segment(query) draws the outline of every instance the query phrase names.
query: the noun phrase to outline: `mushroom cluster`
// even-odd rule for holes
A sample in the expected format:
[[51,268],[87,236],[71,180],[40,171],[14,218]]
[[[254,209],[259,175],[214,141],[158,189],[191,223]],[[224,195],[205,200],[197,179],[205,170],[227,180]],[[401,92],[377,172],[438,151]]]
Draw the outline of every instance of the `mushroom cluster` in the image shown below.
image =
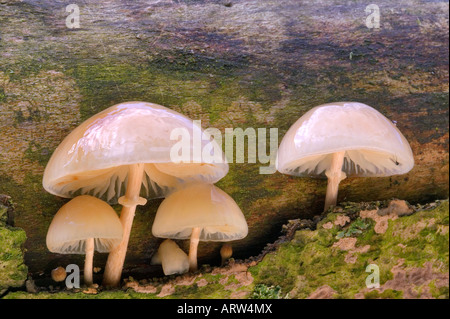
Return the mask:
[[387,176],[407,173],[414,167],[414,161],[412,151],[407,140],[392,122],[372,107],[358,102],[336,102],[318,106],[308,111],[293,124],[282,139],[277,154],[276,166],[278,171],[285,174],[298,176],[327,177],[328,181],[324,210],[337,204],[338,187],[340,182],[348,176]]
[[[144,102],[125,102],[106,109],[88,119],[76,128],[61,142],[52,155],[45,169],[43,179],[43,187],[49,192],[60,197],[71,198],[83,195],[90,195],[112,204],[119,203],[122,207],[120,217],[123,233],[120,243],[111,249],[105,268],[103,283],[106,287],[119,285],[133,221],[137,205],[145,205],[147,199],[165,197],[186,185],[198,183],[212,184],[224,177],[228,171],[228,165],[219,145],[213,139],[201,138],[200,145],[195,145],[202,150],[209,146],[213,151],[220,150],[221,154],[214,154],[214,159],[221,158],[221,161],[199,158],[193,144],[187,145],[189,157],[179,161],[172,161],[172,152],[177,142],[171,135],[175,130],[181,129],[191,136],[204,136],[205,132],[192,120],[177,112],[160,105]],[[85,246],[92,247],[91,242],[79,247],[80,252]]]
[[211,241],[226,242],[241,239],[247,236],[248,232],[248,227],[244,215],[233,199],[221,189],[211,184],[194,184],[176,191],[163,200],[157,211],[155,219],[152,228],[152,232],[154,236],[164,238],[181,239],[190,239],[189,258],[189,271],[197,271],[197,252],[199,241]]
[[[136,207],[145,204],[150,198],[165,198],[158,208],[152,228],[153,236],[165,239],[152,259],[152,264],[161,264],[165,275],[176,274],[197,270],[197,253],[199,242],[227,242],[244,238],[249,232],[244,215],[234,200],[214,184],[226,175],[229,168],[220,147],[212,138],[200,139],[200,145],[182,144],[190,157],[181,161],[173,161],[173,150],[177,142],[172,137],[173,131],[182,129],[192,136],[204,136],[205,132],[190,119],[179,113],[160,105],[144,102],[125,102],[111,107],[86,120],[66,137],[52,155],[44,171],[43,186],[49,193],[66,198],[73,198],[57,212],[48,230],[47,247],[51,252],[86,255],[84,274],[85,284],[92,285],[93,251],[109,252],[102,285],[113,287],[119,285]],[[327,177],[328,181],[324,210],[336,205],[339,183],[348,176],[387,176],[407,173],[414,165],[413,155],[407,140],[392,122],[370,106],[355,102],[337,102],[317,106],[306,113],[293,124],[283,138],[277,153],[276,167],[279,172],[290,175]],[[220,161],[203,160],[194,147],[219,151]],[[226,244],[221,248],[222,266],[232,254],[231,245]],[[190,244],[188,256],[173,240],[189,240]],[[108,203],[122,205],[120,219]]]

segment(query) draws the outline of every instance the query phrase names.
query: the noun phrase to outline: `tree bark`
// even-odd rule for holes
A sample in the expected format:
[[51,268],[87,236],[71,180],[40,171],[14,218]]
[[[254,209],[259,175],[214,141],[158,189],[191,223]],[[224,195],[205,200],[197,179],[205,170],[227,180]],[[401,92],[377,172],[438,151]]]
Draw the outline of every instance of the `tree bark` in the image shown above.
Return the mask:
[[[50,1],[11,1],[0,1],[0,192],[11,196],[16,205],[15,226],[25,228],[28,237],[25,258],[31,273],[42,271],[55,256],[47,251],[44,242],[50,219],[66,201],[45,192],[41,185],[44,168],[55,148],[82,121],[111,105],[129,100],[141,100],[166,105],[194,119],[201,119],[203,127],[216,127],[224,134],[225,128],[277,128],[279,141],[294,122],[312,107],[328,102],[348,100],[363,102],[375,108],[395,123],[411,144],[415,158],[415,168],[408,174],[383,178],[347,178],[339,184],[340,198],[350,201],[364,201],[400,198],[415,203],[448,197],[448,114],[448,41],[448,4],[434,1],[379,1],[380,28],[369,28],[365,21],[373,11],[366,12],[367,2],[361,0],[344,2],[338,5],[334,2],[247,0],[219,1],[97,1],[89,0],[78,2],[80,28],[70,28],[65,22],[70,14],[63,4]],[[327,179],[296,178],[278,174],[259,174],[259,168],[269,164],[260,162],[254,163],[231,163],[229,173],[218,185],[234,197],[246,216],[250,230],[248,237],[233,244],[236,257],[248,257],[252,252],[260,250],[279,233],[279,225],[290,219],[309,218],[323,211]],[[136,216],[129,244],[126,267],[145,264],[159,243],[148,234],[159,202],[152,200]],[[211,244],[199,253],[200,259],[218,251],[219,244]],[[98,262],[105,262],[106,256],[99,255]]]

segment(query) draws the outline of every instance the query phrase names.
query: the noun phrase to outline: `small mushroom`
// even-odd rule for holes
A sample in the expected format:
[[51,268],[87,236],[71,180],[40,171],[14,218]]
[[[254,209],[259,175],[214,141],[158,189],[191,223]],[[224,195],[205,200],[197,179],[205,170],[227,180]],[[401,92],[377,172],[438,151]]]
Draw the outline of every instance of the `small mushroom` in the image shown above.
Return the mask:
[[290,175],[303,176],[326,176],[328,180],[324,211],[336,203],[339,183],[348,176],[387,176],[407,173],[414,167],[414,160],[411,148],[407,140],[392,122],[376,110],[369,106],[358,102],[336,102],[315,107],[307,112],[292,125],[283,138],[278,149],[276,165],[279,172]]
[[233,199],[222,190],[211,184],[195,184],[186,187],[175,192],[170,195],[163,201],[159,207],[153,224],[152,231],[154,236],[163,238],[182,239],[190,239],[189,260],[189,271],[197,271],[197,250],[199,241],[212,241],[225,242],[244,238],[248,232],[248,227],[244,216],[240,209]]
[[92,196],[86,195],[75,197],[75,198],[63,205],[54,217],[49,227],[46,240],[47,247],[51,252],[63,254],[85,254],[84,277],[85,284],[89,286],[93,284],[93,258],[94,250],[102,253],[109,251],[121,243],[123,233],[122,226],[116,213],[112,207],[103,201]]
[[[108,286],[115,286],[119,285],[135,212],[137,205],[145,205],[147,198],[164,197],[184,183],[201,181],[215,183],[228,173],[228,165],[225,160],[210,163],[210,159],[199,158],[193,143],[182,143],[187,146],[190,161],[178,162],[172,161],[172,150],[180,142],[170,137],[174,130],[183,130],[192,137],[201,135],[205,132],[190,119],[177,112],[160,105],[145,102],[133,101],[115,105],[89,118],[69,134],[55,150],[44,171],[43,186],[49,192],[55,195],[68,198],[83,194],[89,194],[110,202],[118,202],[123,206],[120,216],[124,231],[123,242],[110,253],[105,267],[103,285]],[[194,144],[201,151],[209,145],[215,150],[221,149],[214,140],[205,140],[200,138],[200,145]],[[214,160],[220,158],[225,159],[224,154],[214,154]]]
[[159,250],[155,252],[152,257],[150,263],[152,265],[161,265],[161,259],[159,254]]
[[189,269],[189,262],[187,254],[173,241],[169,239],[165,239],[160,245],[159,249],[155,255],[158,257],[152,258],[152,264],[161,264],[165,275],[180,274],[186,273]]
[[51,271],[51,278],[56,282],[61,282],[65,280],[67,275],[65,268],[64,268],[60,266],[56,268]]
[[232,254],[232,247],[230,244],[226,243],[224,244],[223,244],[220,250],[221,260],[221,266],[224,266],[225,262],[230,258],[231,258]]

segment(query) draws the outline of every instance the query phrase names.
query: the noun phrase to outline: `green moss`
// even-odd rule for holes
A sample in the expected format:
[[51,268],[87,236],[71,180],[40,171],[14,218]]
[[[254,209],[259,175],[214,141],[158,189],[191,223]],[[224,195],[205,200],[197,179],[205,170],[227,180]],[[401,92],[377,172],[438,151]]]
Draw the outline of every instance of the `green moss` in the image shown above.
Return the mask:
[[233,275],[229,276],[229,277],[226,283],[224,284],[227,285],[233,284],[237,284],[240,282],[234,277],[236,276]]
[[218,282],[222,277],[223,279],[223,275],[219,274],[213,275],[210,273],[204,273],[202,276],[197,279],[197,281],[203,279],[204,279],[209,283],[213,283]]
[[226,76],[235,73],[245,67],[248,67],[248,57],[244,56],[238,57],[234,57],[227,59],[219,58],[215,58],[210,55],[204,55],[185,50],[180,50],[176,49],[170,52],[162,52],[154,57],[149,57],[148,64],[151,68],[163,69],[172,72],[172,73],[181,72],[185,74],[193,73],[218,74]]
[[22,229],[13,227],[5,226],[0,224],[0,294],[10,287],[19,287],[23,285],[27,277],[28,269],[24,262],[23,245],[27,238],[25,233]]
[[365,299],[402,299],[403,295],[403,291],[399,291],[391,289],[388,289],[379,294],[379,291],[375,290],[369,292],[364,295]]
[[32,238],[35,240],[29,240],[25,242],[25,258],[28,264],[31,259],[27,259],[27,254],[32,253],[37,257],[32,260],[33,264],[28,266],[30,271],[38,269],[41,271],[48,266],[49,257],[51,254],[47,249],[42,240],[36,240],[36,238],[43,238],[44,243],[48,228],[54,215],[58,210],[67,200],[52,195],[46,192],[42,187],[42,181],[41,177],[30,173],[25,176],[24,185],[19,185],[11,178],[0,174],[0,193],[7,194],[14,200],[15,212],[15,216],[14,225],[25,230],[28,238]]
[[270,254],[266,255],[263,261],[256,266],[249,269],[249,270],[253,277],[257,276],[258,282],[268,286],[275,286],[279,285],[284,293],[290,291],[295,285],[298,271],[301,266],[300,253],[302,249],[295,245],[285,244],[278,249],[277,254]]
[[347,227],[343,230],[337,233],[336,238],[351,237],[358,236],[363,233],[363,231],[369,228],[369,227],[374,224],[368,219],[363,219],[359,218],[354,221],[353,221],[349,227]]
[[[343,229],[347,231],[354,229],[361,230],[357,234],[356,248],[371,245],[367,252],[347,252],[331,246],[338,241],[336,235],[340,228],[335,226],[328,230],[320,226],[335,219],[337,214],[332,214],[319,223],[317,230],[298,230],[291,242],[280,245],[276,252],[267,254],[259,264],[249,269],[255,279],[255,285],[280,286],[281,291],[295,298],[306,298],[319,287],[327,284],[337,292],[337,298],[353,298],[355,294],[365,288],[365,281],[368,275],[365,270],[368,264],[376,264],[380,269],[380,285],[393,278],[391,269],[398,264],[400,259],[405,259],[405,267],[422,267],[425,262],[437,262],[442,265],[435,271],[442,272],[448,271],[448,232],[439,231],[440,226],[448,226],[448,201],[443,201],[436,208],[389,221],[389,226],[386,234],[375,234],[374,229],[374,224],[365,220],[357,219]],[[366,298],[402,298],[402,292],[387,290],[378,296],[376,291],[368,293]],[[354,263],[346,262],[349,253],[357,257]],[[404,239],[411,235],[411,231],[415,236],[408,241]],[[348,213],[344,208],[344,214]]]
[[60,292],[56,293],[42,292],[31,294],[33,293],[19,292],[12,292],[3,297],[5,299],[154,299],[156,295],[152,294],[138,293],[131,289],[124,291],[119,290],[99,292],[98,294],[88,294],[81,292]]
[[6,96],[5,91],[3,87],[0,87],[0,103],[5,102],[6,100]]
[[46,148],[41,146],[39,143],[34,142],[30,142],[30,143],[27,149],[25,150],[24,157],[31,160],[31,161],[35,161],[39,163],[41,165],[45,167],[45,166],[49,160],[51,155],[50,151]]
[[280,299],[281,297],[281,287],[279,286],[269,286],[269,287],[263,284],[258,284],[257,286],[256,284],[249,298],[250,299]]
[[[420,211],[413,215],[399,219],[395,221],[390,221],[388,229],[383,236],[385,238],[380,248],[388,254],[405,259],[405,265],[413,267],[422,267],[425,262],[431,260],[441,260],[446,266],[448,270],[449,254],[449,234],[437,230],[441,227],[448,227],[448,201],[444,201],[434,209]],[[398,245],[393,245],[393,243],[400,243],[407,247],[399,249]]]
[[[261,95],[255,92],[266,91],[263,102],[267,106],[279,98],[279,89],[275,81],[267,82],[266,78],[271,74],[258,72],[251,74],[252,78],[241,81],[245,74],[243,69],[237,68],[238,72],[228,72],[221,74],[219,68],[214,71],[208,72],[210,67],[208,62],[203,61],[205,57],[188,54],[185,59],[176,60],[172,63],[167,63],[168,56],[160,57],[148,64],[131,64],[121,61],[90,65],[69,65],[66,73],[76,80],[83,98],[80,108],[81,116],[83,120],[116,103],[131,100],[138,100],[154,102],[168,107],[179,106],[190,101],[194,101],[200,105],[213,121],[220,118],[220,112],[225,111],[231,104],[242,96],[249,97],[257,95],[261,101]],[[228,65],[226,61],[221,61],[222,65]]]
[[443,299],[448,299],[449,297],[449,287],[445,286],[437,288],[434,280],[429,284],[430,292],[434,298]]

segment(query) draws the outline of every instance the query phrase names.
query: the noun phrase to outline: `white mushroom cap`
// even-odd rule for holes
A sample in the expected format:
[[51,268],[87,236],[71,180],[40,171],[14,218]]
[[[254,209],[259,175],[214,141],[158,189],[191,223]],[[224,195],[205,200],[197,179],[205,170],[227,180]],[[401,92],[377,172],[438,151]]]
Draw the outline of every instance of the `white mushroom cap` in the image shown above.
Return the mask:
[[[168,192],[186,181],[216,182],[226,175],[228,171],[228,165],[225,160],[218,163],[205,163],[198,156],[198,152],[191,151],[190,162],[172,163],[171,158],[171,148],[180,141],[175,138],[171,139],[171,132],[175,129],[182,129],[187,131],[192,139],[196,136],[201,136],[203,131],[191,120],[179,113],[159,105],[145,102],[126,102],[111,107],[95,115],[84,122],[69,134],[61,143],[54,152],[47,165],[44,173],[43,186],[49,192],[55,195],[68,198],[81,194],[89,194],[109,201],[117,199],[124,194],[129,164],[145,163],[145,175],[141,191],[142,195],[149,198],[166,196]],[[202,148],[209,143],[215,144],[214,140],[202,140]],[[212,148],[220,150],[220,146]],[[189,170],[189,174],[183,173]]]
[[161,204],[158,209],[152,228],[152,232],[154,236],[163,238],[184,239],[189,239],[193,228],[197,227],[201,229],[199,241],[230,241],[244,238],[248,232],[248,227],[245,218],[240,209],[233,199],[223,191],[215,186],[210,184],[196,184],[177,191],[168,196]]
[[168,238],[161,243],[157,253],[163,269],[164,275],[181,274],[186,273],[189,269],[189,262],[187,254],[173,241]]
[[406,173],[414,167],[414,161],[412,151],[408,142],[402,134],[391,121],[370,106],[356,102],[336,102],[315,107],[306,113],[292,125],[281,141],[277,156],[277,168],[279,172],[290,175],[303,176],[323,175],[326,169],[330,167],[333,152],[346,151],[342,171],[349,176],[387,176]]
[[85,241],[90,238],[94,238],[94,249],[99,252],[108,252],[121,243],[123,231],[121,222],[113,208],[103,201],[94,197],[87,195],[83,195],[75,198],[63,205],[54,217],[49,227],[46,240],[47,247],[51,252],[65,254],[85,254]]

